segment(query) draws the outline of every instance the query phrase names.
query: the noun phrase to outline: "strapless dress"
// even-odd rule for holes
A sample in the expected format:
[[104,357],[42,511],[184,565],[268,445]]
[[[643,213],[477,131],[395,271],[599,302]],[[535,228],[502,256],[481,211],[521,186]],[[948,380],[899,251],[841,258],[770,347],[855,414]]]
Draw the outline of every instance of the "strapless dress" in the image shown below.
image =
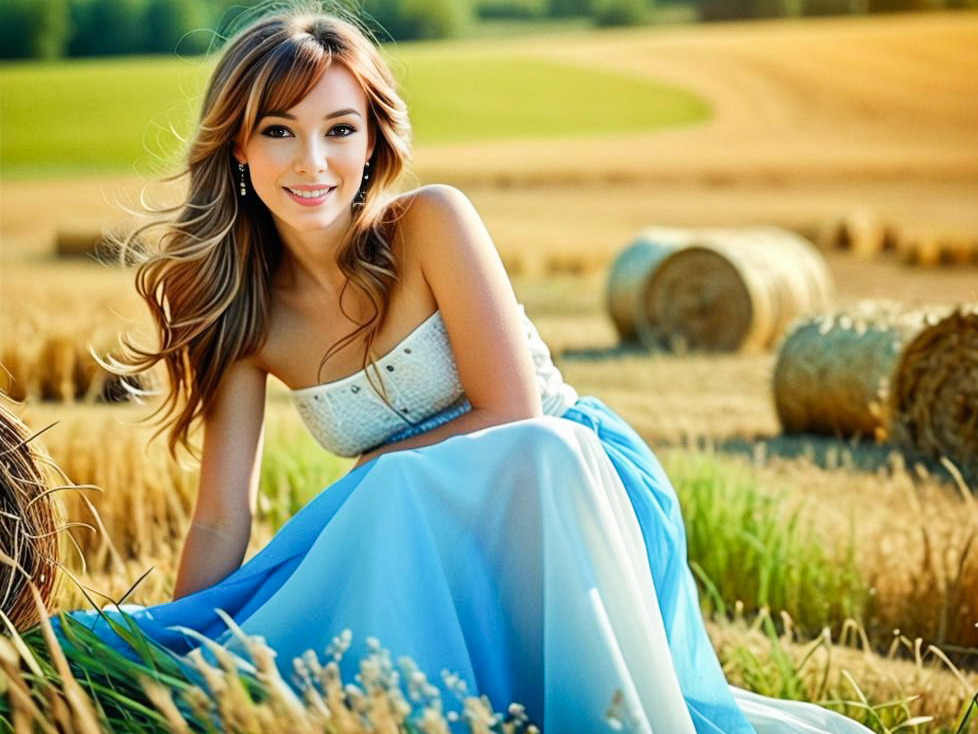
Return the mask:
[[[497,713],[517,701],[545,734],[624,731],[645,734],[867,734],[871,730],[844,716],[813,704],[763,697],[729,685],[704,627],[696,585],[687,562],[686,534],[676,494],[654,453],[624,420],[595,396],[581,396],[562,379],[543,341],[521,307],[545,415],[460,434],[423,447],[386,452],[324,488],[281,527],[268,544],[222,581],[178,600],[149,606],[130,604],[102,608],[107,617],[121,623],[120,610],[193,674],[185,655],[195,648],[216,664],[202,636],[245,658],[247,654],[215,610],[222,609],[245,634],[262,636],[277,652],[276,666],[299,698],[302,685],[291,661],[310,648],[319,655],[348,629],[353,637],[339,665],[344,682],[353,682],[372,637],[396,660],[409,655],[451,711],[460,679],[469,693],[486,695]],[[372,382],[363,371],[334,382],[291,391],[301,419],[325,449],[345,457],[428,430],[469,410],[440,313],[434,312],[380,361]],[[94,609],[64,612],[84,623],[127,657],[140,659]],[[453,732],[469,731],[466,721],[450,723]]]

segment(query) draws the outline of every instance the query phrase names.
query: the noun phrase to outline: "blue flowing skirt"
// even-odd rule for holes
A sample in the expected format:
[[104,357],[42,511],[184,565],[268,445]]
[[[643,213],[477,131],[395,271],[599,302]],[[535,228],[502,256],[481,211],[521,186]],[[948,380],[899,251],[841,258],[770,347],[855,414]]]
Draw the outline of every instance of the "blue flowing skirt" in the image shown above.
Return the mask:
[[[470,694],[484,694],[498,713],[516,701],[545,733],[612,731],[607,716],[613,714],[622,731],[676,734],[789,734],[867,734],[865,726],[815,705],[757,696],[728,684],[706,632],[687,558],[685,530],[676,494],[655,455],[633,429],[596,397],[584,396],[560,417],[546,416],[489,427],[418,448],[388,452],[360,466],[326,488],[284,524],[267,545],[221,582],[175,601],[151,606],[121,605],[141,629],[180,659],[201,644],[198,634],[241,654],[236,639],[215,609],[222,609],[247,635],[260,635],[277,653],[275,660],[284,680],[299,694],[302,687],[291,662],[310,648],[323,660],[327,647],[348,628],[353,635],[339,665],[344,683],[353,682],[372,636],[396,660],[409,655],[450,710],[457,693],[442,671],[456,674]],[[67,612],[129,658],[139,658],[95,610]],[[119,621],[119,612],[105,607],[103,614]]]

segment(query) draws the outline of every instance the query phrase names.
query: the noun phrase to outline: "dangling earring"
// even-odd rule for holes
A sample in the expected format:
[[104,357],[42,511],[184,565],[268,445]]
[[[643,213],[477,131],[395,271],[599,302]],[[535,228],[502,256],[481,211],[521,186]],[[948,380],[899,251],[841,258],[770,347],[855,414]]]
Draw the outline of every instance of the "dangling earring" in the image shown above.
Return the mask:
[[245,181],[245,172],[246,164],[239,162],[238,166],[240,174],[240,196],[246,196],[247,192]]
[[368,187],[369,174],[370,160],[365,163],[364,173],[361,186],[354,198],[353,205],[358,205],[362,206],[364,203],[366,195],[366,190]]

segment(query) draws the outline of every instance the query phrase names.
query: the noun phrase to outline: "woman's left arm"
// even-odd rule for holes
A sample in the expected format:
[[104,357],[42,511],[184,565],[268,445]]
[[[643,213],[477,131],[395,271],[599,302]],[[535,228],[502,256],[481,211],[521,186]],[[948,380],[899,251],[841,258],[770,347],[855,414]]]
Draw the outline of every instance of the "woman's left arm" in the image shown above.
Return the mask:
[[422,272],[435,298],[448,334],[460,378],[472,409],[452,420],[423,433],[379,447],[362,455],[354,468],[384,453],[432,444],[452,436],[499,424],[542,415],[542,407],[526,333],[512,286],[493,242],[478,212],[465,194],[451,185],[433,184],[422,187],[416,194],[410,210],[409,236],[417,243]]

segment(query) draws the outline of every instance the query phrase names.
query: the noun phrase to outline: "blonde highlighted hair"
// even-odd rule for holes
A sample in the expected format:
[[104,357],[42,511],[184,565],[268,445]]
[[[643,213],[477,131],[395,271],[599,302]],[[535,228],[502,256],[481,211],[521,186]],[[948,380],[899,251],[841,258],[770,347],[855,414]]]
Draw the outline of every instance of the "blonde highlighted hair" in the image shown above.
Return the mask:
[[[351,223],[336,262],[350,284],[362,291],[374,307],[373,317],[328,349],[321,362],[366,331],[363,366],[366,370],[371,345],[387,311],[390,294],[399,274],[390,241],[402,205],[389,194],[410,159],[411,130],[406,107],[391,71],[368,32],[341,11],[324,12],[316,2],[292,2],[254,19],[230,37],[210,78],[182,171],[161,181],[190,176],[186,197],[176,206],[151,209],[152,220],[132,231],[120,245],[120,259],[136,265],[136,289],[149,307],[159,338],[159,348],[142,348],[123,336],[121,359],[109,355],[104,367],[121,376],[145,373],[161,361],[165,366],[169,385],[163,402],[147,419],[162,413],[154,439],[168,428],[168,451],[176,459],[178,444],[199,458],[188,439],[194,422],[208,413],[221,378],[235,361],[256,353],[267,339],[271,277],[282,258],[283,247],[267,207],[255,194],[239,198],[234,140],[247,140],[266,111],[290,109],[304,98],[331,63],[342,63],[360,83],[367,97],[368,119],[375,141],[370,180],[363,203],[354,205]],[[162,226],[162,234],[153,248],[136,245],[145,229]],[[133,394],[159,394],[129,386]]]

